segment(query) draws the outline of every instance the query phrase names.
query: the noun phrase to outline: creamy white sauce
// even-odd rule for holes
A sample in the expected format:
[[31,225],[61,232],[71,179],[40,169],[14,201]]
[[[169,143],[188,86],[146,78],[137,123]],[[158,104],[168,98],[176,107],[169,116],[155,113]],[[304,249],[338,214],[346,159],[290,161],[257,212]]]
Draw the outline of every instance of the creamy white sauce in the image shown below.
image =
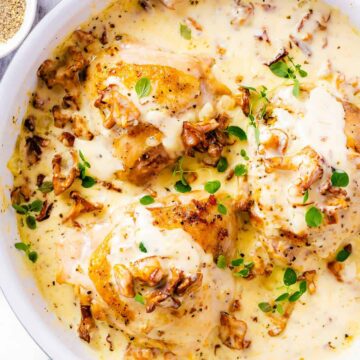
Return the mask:
[[[279,295],[283,271],[277,269],[270,279],[260,277],[253,280],[233,279],[230,270],[220,270],[184,230],[161,230],[154,225],[147,209],[137,205],[134,217],[124,213],[148,191],[120,181],[122,193],[107,190],[98,185],[90,189],[82,189],[78,180],[73,187],[89,200],[103,203],[105,210],[100,215],[86,214],[80,218],[81,231],[61,222],[72,206],[66,195],[58,198],[50,219],[39,224],[35,231],[20,226],[21,238],[38,252],[39,260],[32,268],[49,306],[67,327],[77,328],[80,314],[72,286],[53,284],[61,269],[69,283],[94,288],[87,275],[89,257],[108,234],[113,232],[111,254],[107,256],[111,263],[136,260],[143,256],[138,247],[142,241],[151,255],[171,255],[172,263],[192,273],[204,262],[204,291],[198,296],[209,308],[193,318],[187,315],[179,322],[167,322],[161,309],[149,315],[138,304],[138,322],[131,331],[137,332],[147,322],[154,325],[149,334],[156,339],[158,330],[165,331],[169,341],[179,344],[179,358],[285,360],[323,358],[335,358],[341,349],[348,346],[359,331],[360,304],[359,297],[360,291],[354,281],[359,278],[357,239],[354,254],[345,265],[345,283],[338,283],[326,269],[326,265],[319,261],[306,263],[299,256],[299,265],[318,270],[317,292],[313,295],[306,294],[295,307],[285,332],[274,339],[267,334],[269,319],[258,308],[258,302],[270,301]],[[344,15],[319,1],[297,2],[269,1],[270,9],[266,10],[261,3],[254,3],[254,15],[247,19],[245,9],[235,9],[231,0],[208,1],[189,6],[185,1],[177,10],[170,10],[158,4],[147,13],[134,2],[118,2],[97,18],[84,25],[85,30],[94,28],[101,34],[105,25],[110,43],[120,34],[127,40],[135,39],[136,45],[119,41],[121,60],[139,64],[156,64],[173,66],[198,78],[202,75],[201,65],[190,56],[196,56],[205,64],[210,57],[215,59],[213,73],[236,93],[240,83],[251,86],[267,85],[273,98],[275,122],[271,126],[285,130],[291,134],[288,151],[293,154],[306,145],[312,146],[331,166],[348,171],[352,184],[347,188],[350,197],[359,196],[356,185],[358,173],[353,162],[349,161],[344,132],[344,113],[338,97],[360,104],[355,83],[359,75],[356,65],[360,57],[359,34],[353,29]],[[85,101],[82,112],[87,118],[96,136],[91,142],[76,139],[75,148],[83,152],[91,165],[89,174],[104,180],[113,178],[113,173],[123,168],[120,160],[113,156],[109,131],[104,129],[99,111],[93,105],[97,93]],[[311,84],[309,94],[304,91],[299,99],[293,97],[291,82],[274,76],[264,64],[275,56],[282,47],[287,46],[290,34],[305,39],[308,33],[313,36],[306,45],[313,51],[309,57],[295,46],[291,52],[296,62],[303,65],[309,75],[301,84]],[[292,174],[285,172],[262,178],[256,185],[261,191],[261,202],[276,209],[284,218],[288,218],[296,231],[307,230],[302,207],[293,208],[289,184],[296,180]],[[48,113],[30,109],[38,118],[40,135],[51,137],[51,144],[39,163],[31,169],[26,167],[23,134],[14,173],[20,174],[14,181],[19,184],[26,175],[34,185],[39,172],[51,179],[51,161],[53,154],[68,150],[56,140],[61,130],[53,128]],[[147,97],[139,101],[134,90],[122,88],[141,111],[146,111],[145,119],[163,132],[163,144],[174,158],[182,152],[182,145],[179,139],[183,121],[192,119],[192,112],[174,117],[164,112],[157,112]],[[219,344],[217,326],[220,312],[234,297],[241,301],[241,309],[235,316],[247,322],[251,347],[243,351],[233,351],[223,346],[214,354],[213,344]],[[123,358],[128,339],[118,331],[112,330],[104,323],[98,322],[99,333],[95,336],[91,344],[100,358],[108,360]],[[342,221],[345,227],[333,226],[313,240],[317,246],[323,246],[321,256],[326,257],[340,246],[345,233],[358,234],[358,213],[351,211],[344,214]],[[251,160],[257,150],[252,127],[248,127],[248,119],[238,110],[227,109],[232,124],[248,130],[249,143],[239,142],[225,151],[231,167],[246,162],[240,154],[240,149],[246,149]],[[211,168],[201,169],[195,164],[199,176],[191,188],[202,189],[206,181],[218,179],[222,182],[221,191],[235,197],[244,192],[244,180],[238,177],[226,182],[226,176]],[[246,223],[239,231],[237,251],[250,258],[260,243],[257,234]],[[175,180],[170,171],[166,171],[150,185],[160,198],[172,191]],[[266,221],[271,236],[278,221],[258,207],[257,215]],[[185,40],[179,33],[179,23],[186,23],[192,29],[192,40]],[[249,184],[259,175],[264,175],[264,169],[249,165]],[[314,13],[299,34],[295,30],[310,7]],[[319,31],[317,24],[332,11],[327,31]],[[235,28],[229,22],[239,13],[246,23]],[[255,38],[266,28],[270,43]],[[188,21],[189,15],[202,26],[202,31],[195,29]],[[51,93],[40,84],[37,92],[46,97]],[[106,338],[110,334],[116,351],[110,351]],[[322,201],[313,190],[309,195],[309,201]],[[106,84],[122,84],[116,77],[110,77]],[[158,48],[174,53],[160,57]],[[205,107],[201,114],[205,119],[211,111]],[[179,196],[179,201],[186,203],[191,200],[186,196]],[[353,211],[357,210],[360,202],[355,198]],[[139,49],[146,44],[143,56],[139,57]],[[204,340],[206,344],[200,348],[198,339]],[[55,201],[52,192],[47,200]],[[221,106],[229,107],[225,99]]]

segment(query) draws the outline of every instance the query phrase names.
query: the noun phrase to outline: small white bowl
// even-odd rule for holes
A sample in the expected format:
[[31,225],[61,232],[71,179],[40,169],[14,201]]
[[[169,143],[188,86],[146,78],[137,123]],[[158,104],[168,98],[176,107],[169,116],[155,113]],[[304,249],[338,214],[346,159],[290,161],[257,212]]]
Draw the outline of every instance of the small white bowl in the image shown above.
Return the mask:
[[17,48],[18,48],[29,32],[33,24],[36,14],[37,4],[37,0],[26,0],[26,8],[24,16],[24,20],[20,28],[14,36],[4,43],[0,43],[0,58],[3,58]]

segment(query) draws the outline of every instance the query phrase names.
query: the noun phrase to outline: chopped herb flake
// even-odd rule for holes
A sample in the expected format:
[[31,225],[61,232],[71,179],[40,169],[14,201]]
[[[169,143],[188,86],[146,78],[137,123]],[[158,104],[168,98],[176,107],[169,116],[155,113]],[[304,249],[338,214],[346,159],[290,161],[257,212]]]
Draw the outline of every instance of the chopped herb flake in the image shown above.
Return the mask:
[[226,158],[225,157],[221,157],[217,164],[217,168],[218,172],[222,173],[226,171],[228,167],[228,162]]
[[345,187],[349,185],[349,177],[347,173],[341,170],[335,170],[332,175],[331,178],[331,182],[333,186],[338,187]]
[[180,33],[183,38],[187,40],[191,40],[192,35],[192,31],[191,30],[188,26],[184,24],[180,24]]
[[134,300],[143,305],[145,304],[145,300],[143,296],[140,294],[136,294],[134,298]]
[[227,133],[236,137],[242,141],[248,140],[247,139],[247,135],[243,129],[237,126],[229,126],[226,131],[227,131]]
[[153,197],[149,195],[147,195],[143,196],[140,200],[140,203],[143,205],[149,205],[155,202],[154,198]]
[[293,269],[289,268],[287,268],[284,273],[283,280],[283,281],[286,286],[290,286],[296,283],[297,279],[297,277],[296,273]]
[[237,177],[244,176],[246,175],[248,170],[247,169],[246,165],[242,164],[240,164],[235,167],[234,172]]
[[226,209],[225,205],[221,204],[218,204],[218,210],[220,214],[225,215],[227,214],[227,207]]
[[139,247],[140,251],[144,253],[147,253],[147,249],[143,243],[144,242],[140,242]]
[[220,189],[221,185],[220,181],[216,180],[214,181],[210,181],[206,183],[204,187],[205,191],[206,191],[211,194],[214,194]]
[[259,309],[264,312],[266,313],[272,311],[272,307],[269,303],[265,302],[262,302],[258,304]]
[[144,97],[146,97],[150,95],[151,89],[151,83],[149,79],[145,77],[144,77],[140,79],[136,82],[135,89],[136,93],[140,99]]
[[224,255],[219,255],[217,261],[217,267],[221,269],[225,269],[227,264],[226,261],[226,259]]
[[323,219],[323,215],[319,209],[315,207],[312,207],[308,209],[305,215],[305,219],[308,226],[311,227],[319,227],[321,224]]

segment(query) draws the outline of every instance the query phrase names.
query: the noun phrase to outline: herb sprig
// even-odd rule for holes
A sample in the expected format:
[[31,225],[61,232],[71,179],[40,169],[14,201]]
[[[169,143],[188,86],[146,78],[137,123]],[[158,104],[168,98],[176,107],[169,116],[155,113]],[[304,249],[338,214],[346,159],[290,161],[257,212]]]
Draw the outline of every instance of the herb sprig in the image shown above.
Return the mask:
[[281,78],[289,79],[293,81],[293,95],[297,98],[300,94],[300,82],[298,77],[303,78],[307,77],[308,73],[304,70],[300,64],[294,64],[294,57],[288,56],[270,65],[269,67],[272,73],[277,76]]
[[96,180],[93,177],[86,175],[87,169],[90,169],[91,167],[90,163],[87,161],[84,155],[81,151],[79,151],[79,155],[81,160],[83,160],[78,163],[78,167],[80,171],[80,176],[79,176],[82,181],[82,187],[86,188],[90,188],[96,184]]
[[[283,275],[283,283],[286,290],[275,299],[272,303],[266,302],[260,302],[258,305],[259,309],[264,312],[273,312],[277,311],[280,315],[284,315],[284,310],[283,306],[285,302],[293,303],[297,301],[306,293],[307,289],[307,284],[306,280],[299,281],[296,272],[291,268],[287,268]],[[298,289],[294,289],[293,286],[299,283]]]
[[26,254],[28,258],[31,262],[36,263],[37,259],[38,259],[38,255],[36,251],[32,251],[31,249],[31,245],[30,244],[26,244],[22,242],[19,242],[15,244],[15,248],[20,251],[22,251]]
[[12,206],[19,215],[25,215],[25,221],[28,228],[33,230],[37,228],[36,219],[33,213],[39,213],[41,210],[43,206],[43,202],[42,201],[37,199],[30,203],[26,204],[13,204]]
[[173,176],[181,175],[180,176],[180,180],[177,181],[174,186],[176,191],[180,192],[181,193],[186,193],[191,191],[192,189],[185,177],[185,173],[190,173],[193,171],[185,171],[183,168],[184,156],[183,156],[178,159],[173,172]]

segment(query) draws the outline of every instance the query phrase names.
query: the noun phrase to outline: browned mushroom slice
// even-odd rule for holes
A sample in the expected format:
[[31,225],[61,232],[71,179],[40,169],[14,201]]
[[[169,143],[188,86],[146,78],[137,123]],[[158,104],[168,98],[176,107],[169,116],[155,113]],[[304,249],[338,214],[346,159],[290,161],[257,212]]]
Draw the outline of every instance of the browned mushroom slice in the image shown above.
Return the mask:
[[343,102],[343,106],[345,111],[345,133],[347,137],[347,146],[351,147],[356,151],[360,153],[360,108],[352,104],[347,102]]
[[247,330],[247,326],[246,322],[237,319],[233,316],[225,312],[221,312],[220,317],[220,323],[219,336],[224,345],[232,349],[241,350],[245,349],[249,347],[251,343],[251,341],[245,339],[246,334]]
[[265,159],[266,172],[270,173],[278,170],[299,171],[299,179],[295,185],[296,190],[298,195],[302,195],[307,190],[318,180],[322,178],[324,172],[323,167],[324,162],[321,156],[309,146],[307,146],[293,156],[274,157]]
[[42,148],[47,146],[49,142],[49,141],[37,135],[34,135],[34,136],[26,138],[26,152],[27,158],[29,165],[33,165],[40,161],[40,160],[42,153]]
[[53,207],[53,203],[50,203],[46,200],[43,204],[42,208],[39,214],[36,218],[36,220],[40,222],[43,221],[47,220],[50,216]]
[[75,136],[82,139],[90,141],[94,138],[94,134],[88,129],[88,125],[86,119],[83,117],[79,115],[75,115],[73,116],[72,117],[72,125]]
[[208,165],[216,165],[221,156],[224,146],[229,145],[229,139],[225,131],[228,122],[228,118],[224,116],[219,116],[217,120],[214,119],[210,121],[193,123],[184,121],[182,135],[182,139],[187,155],[193,156],[195,151],[202,153],[206,153],[208,156],[202,160]]
[[75,136],[72,134],[68,132],[63,132],[59,137],[58,139],[67,147],[73,147],[74,145],[75,140]]
[[238,95],[236,96],[236,100],[245,115],[248,116],[250,113],[250,90],[246,88],[242,88],[242,86],[239,91],[240,91]]
[[201,245],[205,252],[213,254],[215,260],[220,254],[227,254],[231,253],[236,236],[236,218],[231,206],[231,204],[226,204],[228,212],[225,216],[218,213],[216,200],[212,195],[207,199],[197,200],[193,199],[189,204],[183,205],[182,204],[164,207],[151,208],[147,209],[152,213],[154,220],[154,224],[162,228],[169,229],[182,228],[191,235],[196,242]]
[[54,123],[55,127],[63,129],[71,120],[71,116],[69,114],[62,112],[60,106],[56,105],[52,108],[53,119],[54,117]]
[[137,185],[142,185],[149,181],[154,176],[160,173],[166,167],[175,161],[170,159],[169,155],[161,143],[162,133],[155,127],[149,124],[139,123],[138,125],[128,128],[114,140],[115,155],[123,162],[124,170],[117,172],[117,176],[122,179],[127,180]]
[[114,266],[114,274],[115,278],[120,294],[128,298],[132,298],[135,296],[134,285],[133,277],[131,273],[127,267],[122,264],[118,264]]
[[80,196],[80,194],[76,191],[72,191],[70,194],[70,199],[74,200],[74,204],[69,214],[65,217],[63,221],[64,223],[70,220],[71,220],[74,225],[79,226],[79,225],[76,221],[77,218],[82,214],[101,210],[103,209],[103,205],[99,203],[91,203]]
[[[24,183],[24,184],[18,187],[15,187],[11,192],[11,200],[12,204],[19,204],[25,201],[29,201],[31,197],[32,193],[28,183]],[[25,178],[26,181],[30,180],[27,178]]]
[[131,265],[131,272],[134,278],[144,284],[153,287],[157,285],[162,281],[165,276],[165,274],[161,267],[159,259],[155,256],[143,258],[136,261]]
[[61,86],[66,92],[68,97],[70,97],[78,110],[80,107],[80,74],[88,67],[89,63],[85,58],[81,50],[74,46],[71,46],[66,49],[63,59],[59,60],[60,61],[47,60],[38,68],[38,77],[42,79],[46,84],[49,89],[55,86]]
[[113,126],[117,125],[121,127],[127,127],[131,125],[140,118],[140,113],[132,101],[125,96],[120,93],[117,85],[111,84],[104,90],[100,92],[100,97],[95,101],[95,106],[100,109],[104,120],[104,125],[107,129],[111,129]]
[[95,324],[94,320],[92,316],[91,309],[90,305],[82,305],[80,306],[81,312],[81,321],[78,330],[79,337],[83,340],[89,343],[90,343],[91,339],[91,331],[95,328]]
[[56,154],[52,160],[53,172],[53,183],[55,195],[60,195],[70,187],[73,183],[76,178],[79,174],[79,170],[77,165],[78,161],[77,155],[75,151],[72,151],[71,154],[73,165],[70,170],[66,177],[62,172],[62,157],[60,154]]
[[289,302],[285,307],[284,312],[285,313],[281,315],[270,313],[269,312],[269,317],[270,317],[273,324],[273,326],[268,332],[269,336],[275,337],[281,334],[285,330],[288,323],[288,321],[292,313],[295,306],[295,303],[291,303]]

